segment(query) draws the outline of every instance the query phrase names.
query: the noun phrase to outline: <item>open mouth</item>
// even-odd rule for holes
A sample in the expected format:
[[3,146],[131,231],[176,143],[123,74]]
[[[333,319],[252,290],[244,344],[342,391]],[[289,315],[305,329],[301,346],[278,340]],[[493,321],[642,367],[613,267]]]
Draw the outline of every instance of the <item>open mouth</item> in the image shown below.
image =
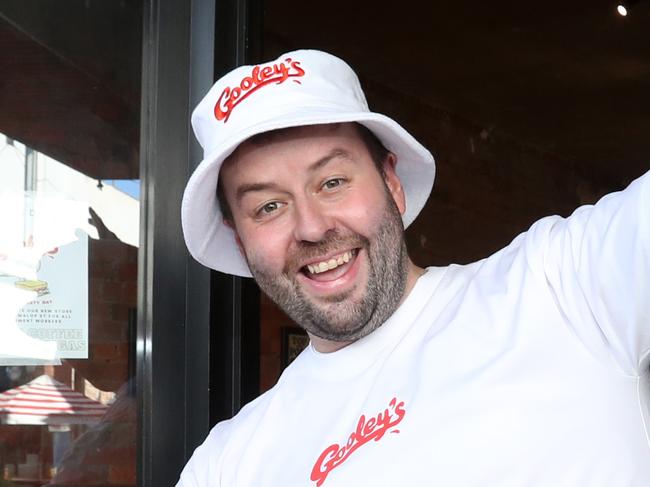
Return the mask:
[[358,249],[352,249],[321,261],[312,263],[307,265],[302,268],[302,272],[309,278],[318,279],[331,274],[338,274],[345,271],[346,264],[347,264],[353,261],[358,252]]

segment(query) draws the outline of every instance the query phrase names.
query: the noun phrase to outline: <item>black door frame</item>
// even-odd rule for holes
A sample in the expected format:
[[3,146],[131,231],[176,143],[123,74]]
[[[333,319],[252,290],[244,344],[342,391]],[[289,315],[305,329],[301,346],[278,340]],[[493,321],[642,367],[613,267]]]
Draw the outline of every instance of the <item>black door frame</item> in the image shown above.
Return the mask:
[[[210,424],[232,417],[241,407],[259,394],[259,289],[251,279],[235,277],[214,271],[212,275],[211,312],[211,353]],[[262,2],[253,0],[217,0],[215,16],[214,70],[215,80],[238,65],[258,62],[260,49]]]
[[196,446],[201,443],[215,422],[231,416],[259,392],[259,292],[252,281],[210,271],[193,260],[186,251],[180,226],[180,204],[185,182],[202,157],[202,151],[192,134],[189,122],[191,111],[211,85],[216,75],[250,60],[256,43],[252,41],[251,26],[259,26],[261,2],[244,0],[144,0],[141,136],[141,236],[139,256],[139,278],[137,352],[138,438],[138,487],[157,487],[174,485],[183,466]]

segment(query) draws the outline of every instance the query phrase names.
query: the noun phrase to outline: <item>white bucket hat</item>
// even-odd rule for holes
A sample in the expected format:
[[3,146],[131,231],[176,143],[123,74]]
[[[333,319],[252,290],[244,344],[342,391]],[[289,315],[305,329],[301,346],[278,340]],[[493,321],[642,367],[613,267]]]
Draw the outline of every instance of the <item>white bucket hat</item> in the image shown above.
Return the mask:
[[193,257],[201,263],[218,271],[246,277],[251,276],[248,266],[237,246],[233,230],[224,224],[216,195],[217,180],[222,163],[242,142],[254,135],[276,129],[307,125],[348,122],[358,122],[372,131],[389,151],[397,156],[396,171],[403,186],[406,198],[406,210],[402,218],[405,228],[411,223],[422,209],[431,191],[435,174],[435,164],[431,153],[397,123],[384,115],[370,112],[356,74],[344,61],[332,55],[317,50],[300,50],[284,54],[274,61],[254,66],[240,66],[217,81],[193,112],[192,123],[197,138],[204,150],[204,158],[193,173],[186,186],[182,203],[182,225],[186,244]]

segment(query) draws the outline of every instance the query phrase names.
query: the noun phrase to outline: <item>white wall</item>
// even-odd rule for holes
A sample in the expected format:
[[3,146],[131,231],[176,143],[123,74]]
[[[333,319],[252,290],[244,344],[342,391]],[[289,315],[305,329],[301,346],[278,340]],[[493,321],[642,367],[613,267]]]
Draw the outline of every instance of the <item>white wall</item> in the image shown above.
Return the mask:
[[[88,203],[100,217],[108,229],[117,235],[120,240],[132,246],[139,246],[139,200],[106,183],[100,190],[97,186],[99,182],[41,153],[37,153],[37,196],[67,199]],[[0,194],[4,192],[23,192],[24,185],[25,146],[16,140],[13,146],[7,144],[7,138],[0,133]],[[93,227],[84,222],[83,230],[93,238],[97,238],[97,232]]]

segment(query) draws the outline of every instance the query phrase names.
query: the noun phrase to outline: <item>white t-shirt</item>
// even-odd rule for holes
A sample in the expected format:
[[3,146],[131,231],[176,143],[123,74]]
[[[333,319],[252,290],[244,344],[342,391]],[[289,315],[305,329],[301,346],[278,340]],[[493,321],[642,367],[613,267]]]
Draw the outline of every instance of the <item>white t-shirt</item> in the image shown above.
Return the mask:
[[650,177],[649,173],[622,192],[605,197],[594,207],[581,207],[569,218],[551,217],[541,220],[497,254],[470,265],[428,269],[393,316],[374,333],[336,352],[323,355],[308,347],[284,372],[276,386],[242,409],[233,419],[218,424],[187,464],[176,487],[349,486],[650,487],[650,446],[643,419],[647,412],[647,364],[650,345]]

